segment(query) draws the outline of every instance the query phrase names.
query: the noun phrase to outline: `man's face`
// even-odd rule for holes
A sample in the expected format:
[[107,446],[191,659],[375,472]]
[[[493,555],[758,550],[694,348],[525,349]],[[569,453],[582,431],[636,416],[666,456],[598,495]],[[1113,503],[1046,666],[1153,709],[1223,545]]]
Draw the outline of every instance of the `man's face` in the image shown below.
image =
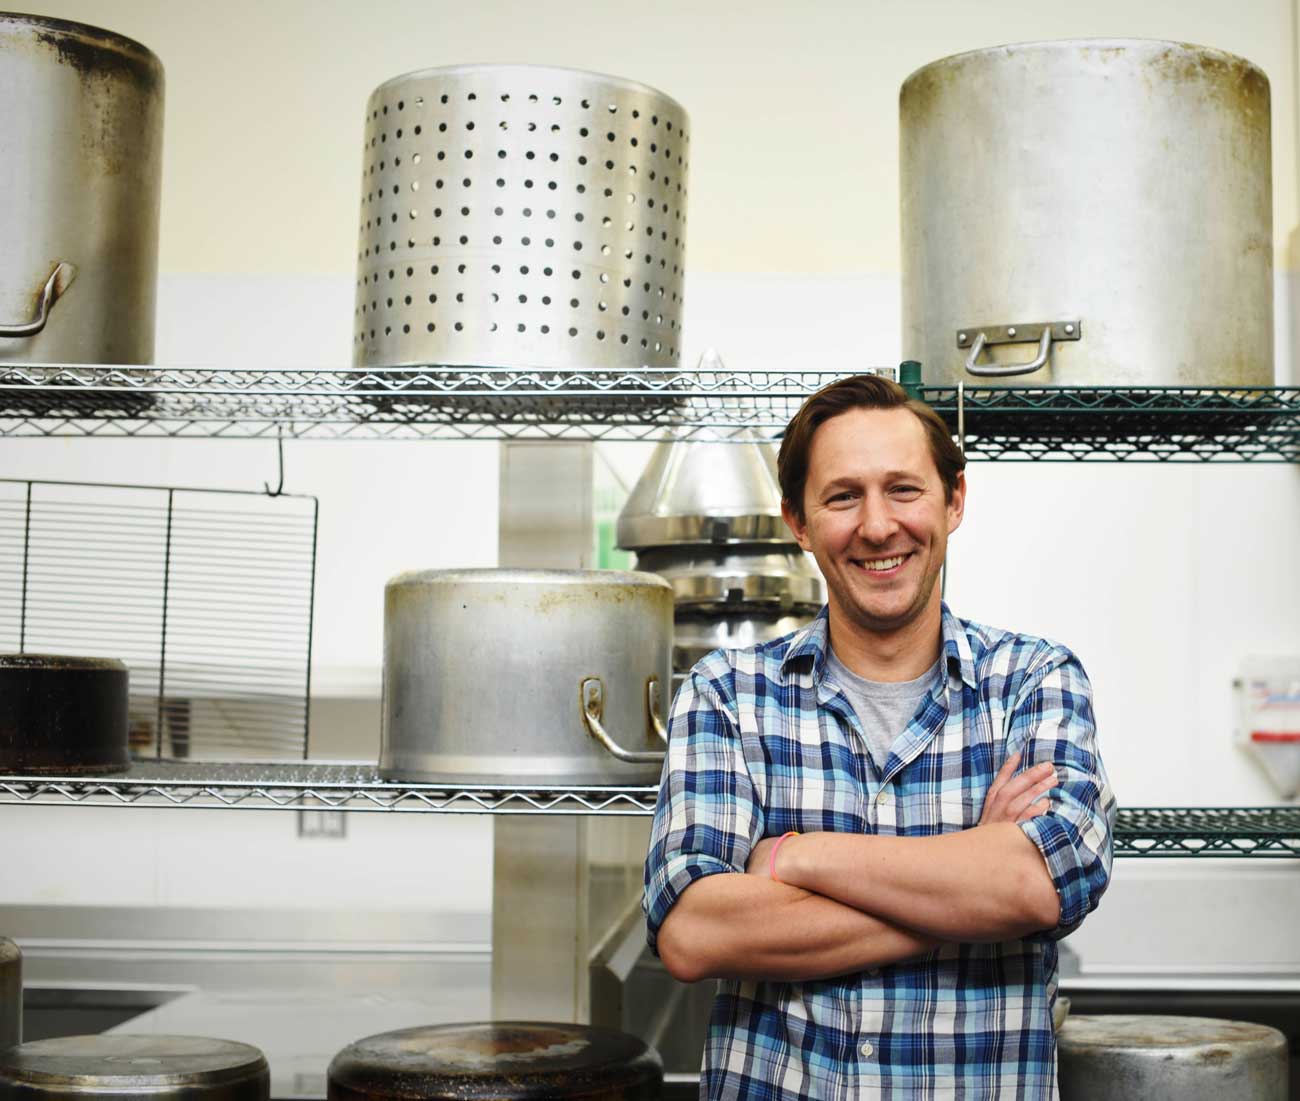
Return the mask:
[[811,443],[802,522],[786,507],[785,518],[801,547],[812,552],[826,580],[832,610],[863,629],[877,634],[891,633],[916,620],[939,596],[935,588],[945,556],[947,537],[962,522],[965,482],[961,476],[949,503],[921,422],[909,409],[853,409],[829,419],[818,427]]

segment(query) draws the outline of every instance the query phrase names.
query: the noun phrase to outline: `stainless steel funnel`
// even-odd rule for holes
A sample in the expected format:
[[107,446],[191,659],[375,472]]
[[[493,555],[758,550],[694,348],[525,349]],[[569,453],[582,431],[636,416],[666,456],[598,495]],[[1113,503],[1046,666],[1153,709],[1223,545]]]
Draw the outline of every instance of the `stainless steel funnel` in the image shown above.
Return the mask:
[[781,515],[781,497],[773,448],[753,435],[744,442],[717,443],[680,440],[660,442],[619,517],[617,528],[618,546],[628,550],[669,546],[749,543],[790,544],[794,540]]

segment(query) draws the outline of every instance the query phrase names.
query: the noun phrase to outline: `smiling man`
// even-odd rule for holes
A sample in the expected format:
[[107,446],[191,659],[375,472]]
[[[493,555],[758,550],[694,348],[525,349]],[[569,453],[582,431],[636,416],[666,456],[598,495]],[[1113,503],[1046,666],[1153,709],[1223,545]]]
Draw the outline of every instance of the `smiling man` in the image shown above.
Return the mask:
[[1115,804],[1097,750],[1089,681],[1075,656],[1061,645],[960,620],[942,602],[938,582],[950,535],[960,526],[965,506],[964,459],[938,415],[887,379],[865,376],[841,379],[808,399],[787,428],[778,462],[785,520],[827,578],[829,604],[810,625],[790,636],[744,650],[712,652],[696,666],[673,704],[668,751],[646,867],[645,908],[651,945],[679,980],[721,979],[706,1048],[700,1096],[711,1099],[1056,1098],[1052,1013],[1057,989],[1056,940],[1073,930],[1096,905],[1109,880]]

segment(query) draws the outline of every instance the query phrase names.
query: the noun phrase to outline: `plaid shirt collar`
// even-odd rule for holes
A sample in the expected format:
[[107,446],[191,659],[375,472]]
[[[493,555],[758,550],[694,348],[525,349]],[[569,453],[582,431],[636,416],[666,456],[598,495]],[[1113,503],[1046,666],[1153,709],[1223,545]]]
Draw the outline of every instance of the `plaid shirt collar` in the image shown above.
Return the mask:
[[[824,674],[829,646],[829,606],[825,605],[811,622],[795,635],[781,664],[782,675],[789,676],[797,666],[811,667],[814,684],[820,685]],[[942,617],[942,638],[949,671],[958,673],[964,683],[972,688],[976,687],[974,662],[967,633],[945,602],[941,603]]]

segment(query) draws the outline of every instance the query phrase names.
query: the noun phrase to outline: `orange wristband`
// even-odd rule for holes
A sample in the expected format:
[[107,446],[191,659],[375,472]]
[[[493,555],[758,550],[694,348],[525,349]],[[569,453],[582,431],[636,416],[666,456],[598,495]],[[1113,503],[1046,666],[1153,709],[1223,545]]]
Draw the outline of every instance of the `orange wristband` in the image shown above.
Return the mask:
[[770,854],[769,867],[770,879],[776,882],[783,882],[778,879],[775,869],[777,854],[782,844],[789,838],[798,835],[798,831],[789,831],[781,836],[773,847]]

